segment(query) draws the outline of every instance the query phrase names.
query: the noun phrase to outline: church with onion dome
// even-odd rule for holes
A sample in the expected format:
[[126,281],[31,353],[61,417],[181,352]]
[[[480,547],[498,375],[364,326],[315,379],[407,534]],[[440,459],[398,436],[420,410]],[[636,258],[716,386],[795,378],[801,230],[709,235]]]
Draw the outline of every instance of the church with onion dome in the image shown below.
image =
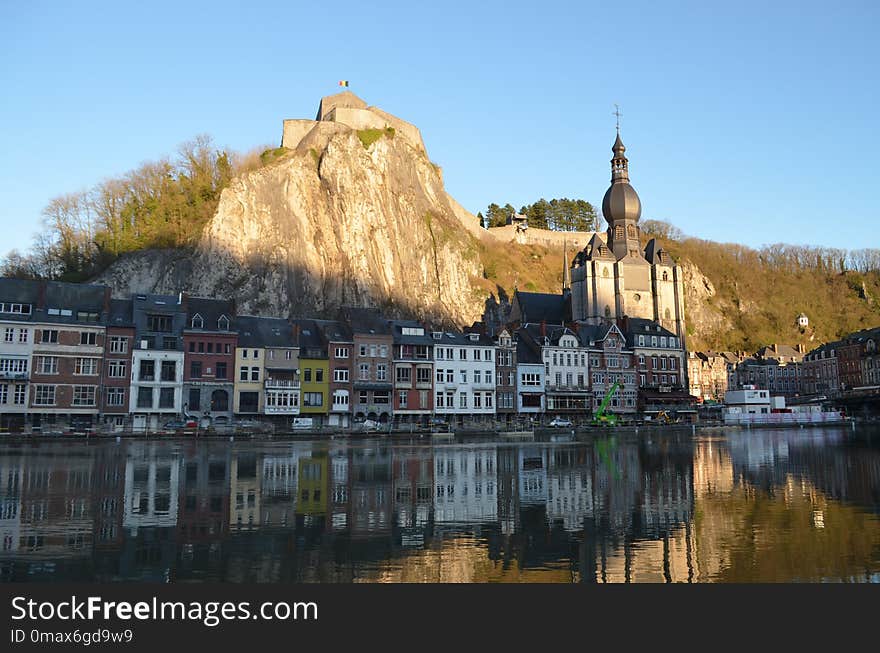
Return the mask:
[[684,340],[685,334],[683,272],[668,253],[652,238],[642,250],[640,234],[641,201],[630,181],[626,149],[618,132],[611,161],[611,183],[603,198],[602,211],[609,228],[604,238],[597,232],[575,257],[570,268],[571,314],[572,320],[595,324],[621,320],[626,317],[652,320]]

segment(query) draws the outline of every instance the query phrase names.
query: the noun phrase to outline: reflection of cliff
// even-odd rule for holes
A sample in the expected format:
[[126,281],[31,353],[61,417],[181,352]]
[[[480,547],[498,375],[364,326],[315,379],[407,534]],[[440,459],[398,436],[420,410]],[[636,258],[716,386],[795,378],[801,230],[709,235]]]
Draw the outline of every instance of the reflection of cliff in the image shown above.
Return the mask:
[[786,485],[769,493],[744,485],[725,495],[706,495],[698,504],[698,515],[694,527],[699,581],[752,582],[780,582],[864,579],[866,570],[872,568],[880,538],[880,522],[875,518],[854,508],[829,499],[806,481],[796,482],[792,476]]

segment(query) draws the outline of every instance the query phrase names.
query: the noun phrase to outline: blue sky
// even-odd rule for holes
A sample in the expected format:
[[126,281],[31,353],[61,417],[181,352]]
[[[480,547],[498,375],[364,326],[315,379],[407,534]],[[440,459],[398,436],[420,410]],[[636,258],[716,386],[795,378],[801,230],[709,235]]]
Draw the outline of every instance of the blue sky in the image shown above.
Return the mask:
[[338,91],[337,81],[345,78],[363,99],[420,126],[431,159],[443,166],[448,191],[473,213],[494,201],[519,206],[543,197],[578,197],[598,205],[608,184],[615,104],[619,104],[632,181],[643,202],[643,218],[666,219],[693,236],[757,246],[780,241],[842,247],[880,247],[875,190],[878,186],[880,135],[877,123],[880,4],[873,2],[445,2],[441,3],[251,2],[46,3],[0,0],[0,256],[12,247],[26,248],[40,225],[40,211],[53,196],[82,189],[174,151],[178,143],[208,132],[217,144],[243,151],[264,143],[279,144],[282,118],[314,117],[320,96]]

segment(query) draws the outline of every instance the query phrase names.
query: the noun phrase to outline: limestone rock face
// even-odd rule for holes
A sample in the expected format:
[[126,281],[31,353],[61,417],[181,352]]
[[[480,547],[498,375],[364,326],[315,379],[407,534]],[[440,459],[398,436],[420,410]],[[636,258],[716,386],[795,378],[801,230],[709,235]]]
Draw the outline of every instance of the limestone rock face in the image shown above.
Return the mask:
[[324,316],[343,305],[382,307],[387,313],[427,318],[461,325],[480,319],[483,297],[472,289],[472,281],[481,274],[476,236],[461,227],[460,208],[448,198],[437,170],[424,155],[407,140],[386,132],[366,149],[354,129],[334,122],[318,122],[297,147],[274,163],[236,179],[222,194],[218,209],[194,253],[177,261],[170,252],[144,252],[122,259],[100,278],[120,292],[137,291],[174,292],[184,289],[198,295],[233,297],[241,314]]
[[723,332],[731,328],[730,320],[725,315],[722,307],[716,300],[716,289],[710,280],[702,273],[698,267],[689,261],[683,261],[682,265],[686,321],[689,337],[697,342],[704,342],[711,339],[714,334]]

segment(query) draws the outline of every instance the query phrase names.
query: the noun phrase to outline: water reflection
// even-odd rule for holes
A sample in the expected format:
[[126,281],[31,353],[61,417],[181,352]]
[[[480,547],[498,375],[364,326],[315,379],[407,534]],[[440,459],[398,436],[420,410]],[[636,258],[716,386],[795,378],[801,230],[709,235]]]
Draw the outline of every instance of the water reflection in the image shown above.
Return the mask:
[[289,442],[145,441],[4,444],[0,450],[0,580],[6,581],[317,582],[711,582],[875,580],[880,572],[880,453],[876,431],[838,429],[616,435],[572,443],[393,443],[386,440]]

